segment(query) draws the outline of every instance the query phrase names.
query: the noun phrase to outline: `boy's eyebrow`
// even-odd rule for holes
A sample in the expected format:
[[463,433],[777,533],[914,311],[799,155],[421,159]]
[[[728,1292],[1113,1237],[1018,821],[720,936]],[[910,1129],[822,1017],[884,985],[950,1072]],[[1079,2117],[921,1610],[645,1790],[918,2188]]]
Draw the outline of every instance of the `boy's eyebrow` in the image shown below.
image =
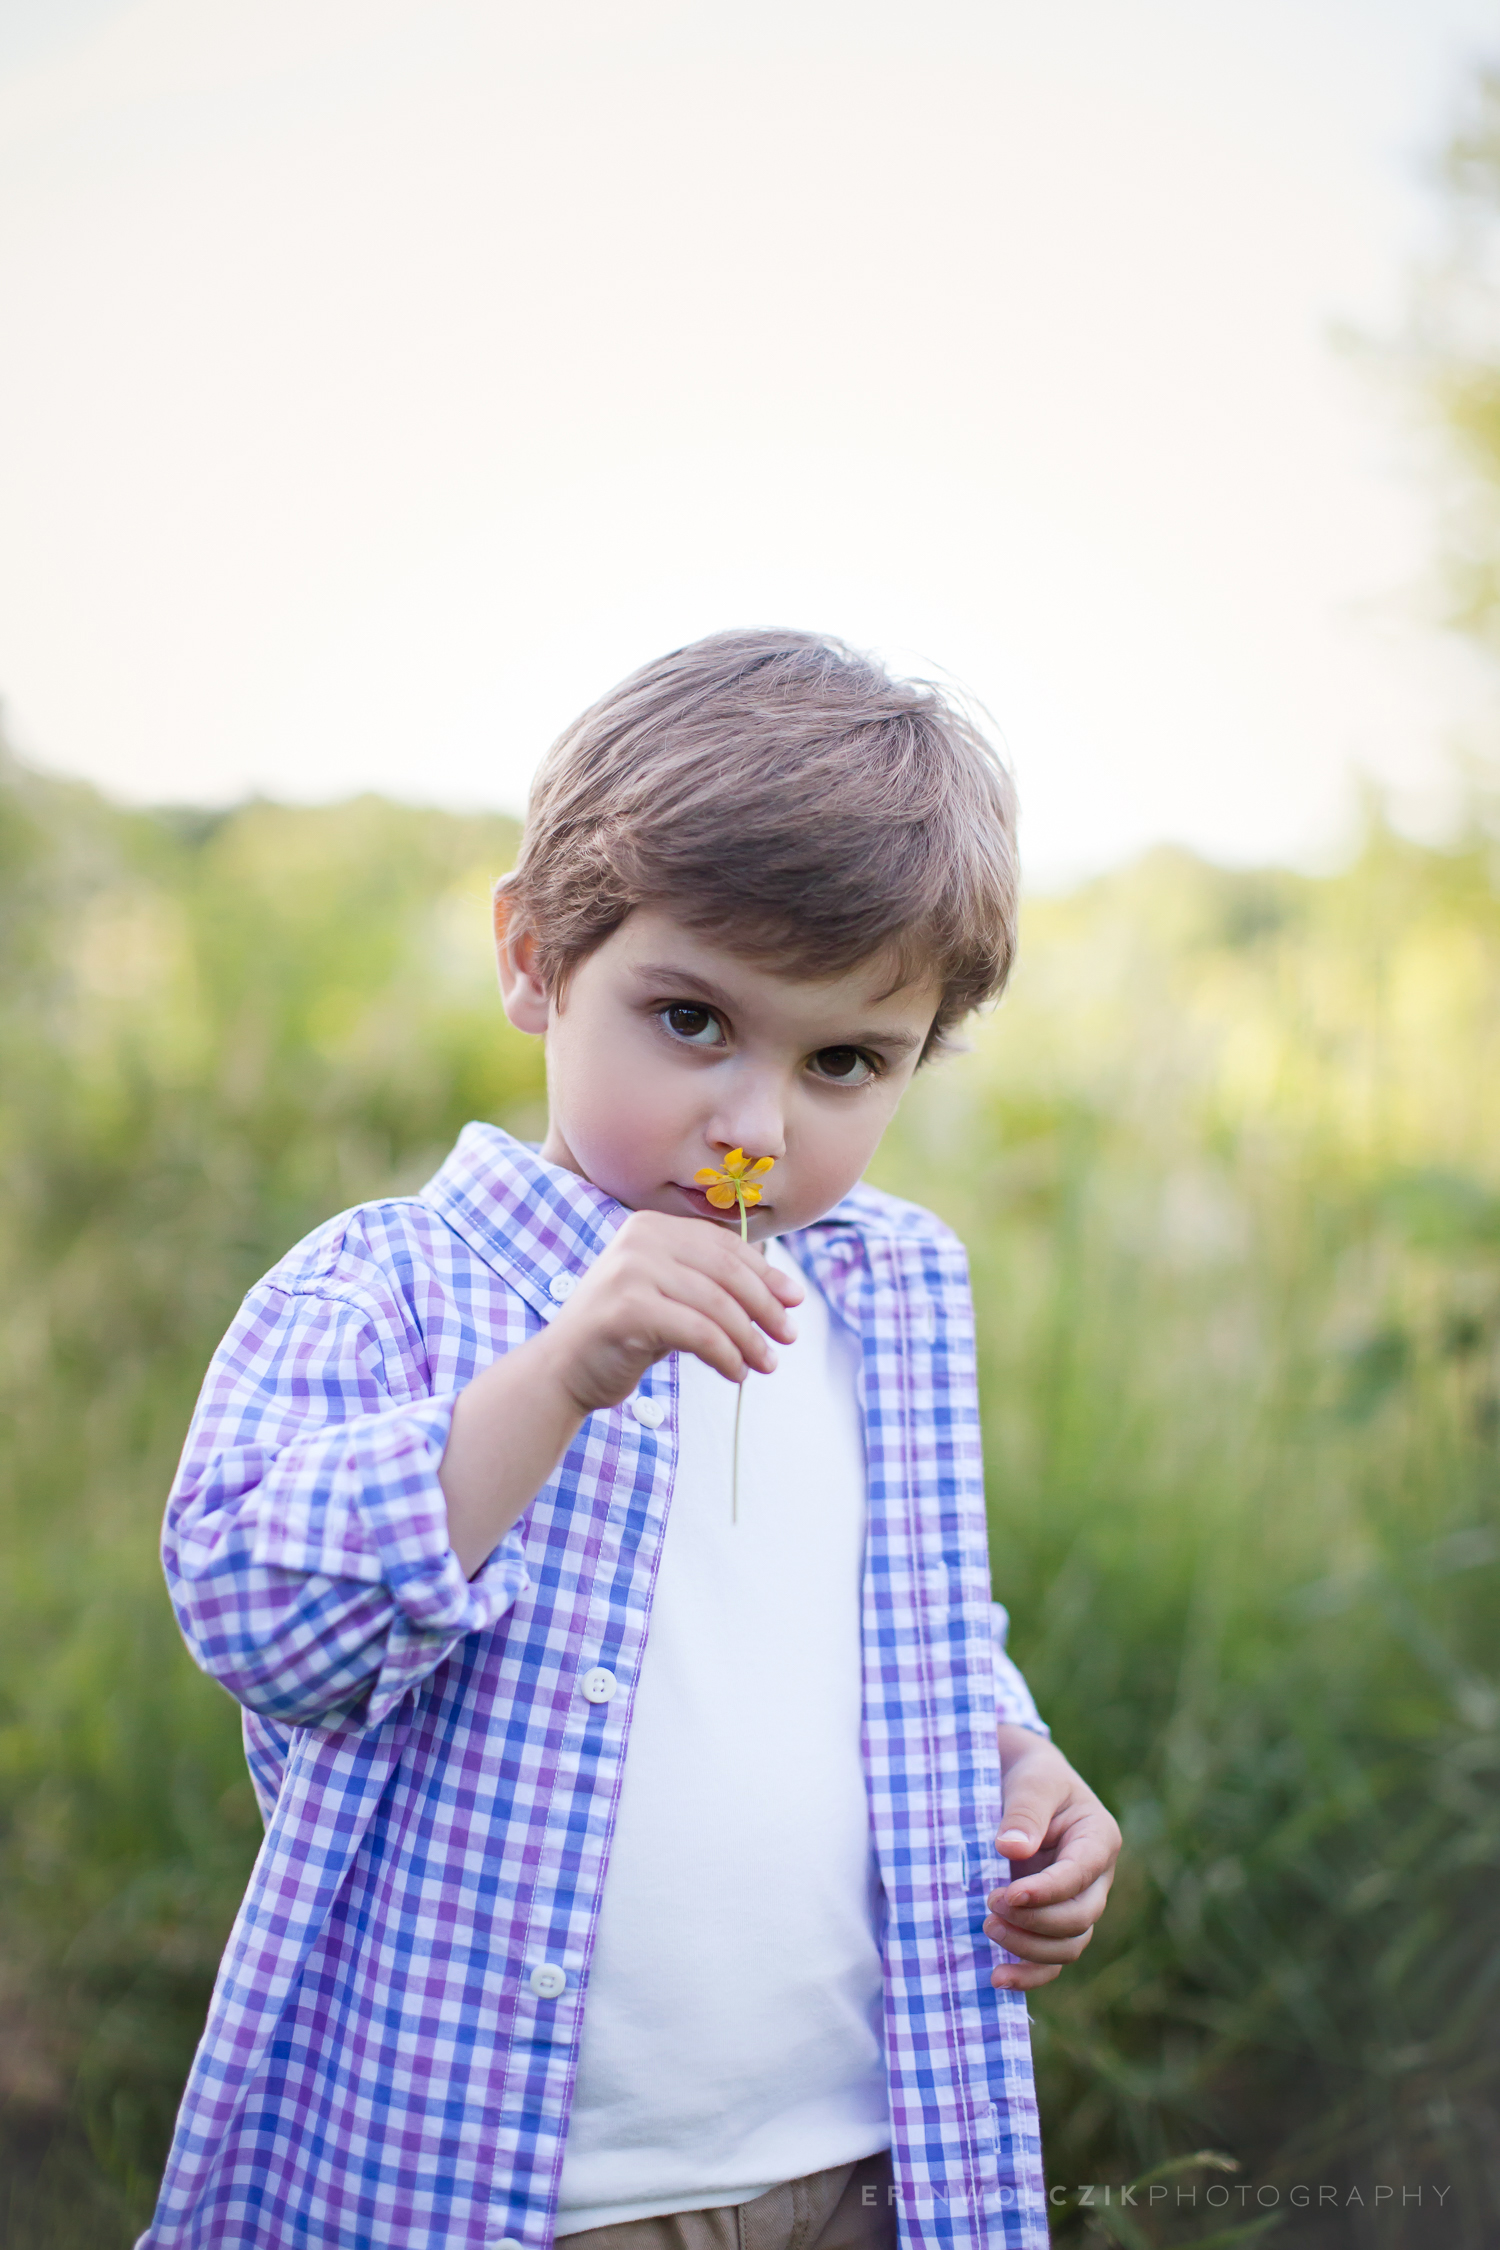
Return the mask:
[[[688,990],[731,1012],[735,1004],[728,994],[698,970],[673,964],[644,963],[636,965],[636,973],[642,981],[658,988]],[[891,1028],[847,1032],[829,1044],[880,1047],[901,1054],[924,1045],[923,1037]]]
[[735,1004],[725,991],[697,970],[672,964],[645,963],[636,965],[636,973],[642,981],[660,988],[690,989],[721,1007],[731,1010]]
[[851,1032],[838,1041],[837,1045],[880,1047],[902,1053],[923,1046],[924,1040],[920,1036],[899,1031],[892,1028]]

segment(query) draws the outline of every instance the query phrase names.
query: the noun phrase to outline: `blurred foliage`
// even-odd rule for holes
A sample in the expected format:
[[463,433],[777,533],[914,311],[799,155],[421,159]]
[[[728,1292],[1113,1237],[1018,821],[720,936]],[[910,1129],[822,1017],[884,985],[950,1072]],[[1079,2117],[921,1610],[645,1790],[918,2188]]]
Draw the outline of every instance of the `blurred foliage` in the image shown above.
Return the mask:
[[1500,66],[1478,71],[1438,168],[1443,226],[1439,248],[1417,274],[1404,336],[1388,360],[1432,441],[1426,464],[1444,501],[1440,570],[1445,620],[1493,656],[1500,653]]
[[[1124,2182],[1204,2145],[1239,2160],[1242,2180],[1282,2190],[1280,2242],[1490,2245],[1500,2227],[1500,1900],[1500,1575],[1500,854],[1481,826],[1445,852],[1405,843],[1374,821],[1356,864],[1334,879],[1226,873],[1165,850],[1071,898],[1032,906],[1014,994],[966,1064],[919,1085],[882,1157],[881,1177],[935,1203],[973,1247],[998,1590],[1014,1611],[1013,1646],[1062,1744],[1119,1811],[1129,1846],[1111,1911],[1085,1964],[1034,1999],[1051,2180]],[[1183,2231],[1110,2232],[1098,2208],[1059,2215],[1059,2240],[1178,2241],[1219,2216],[1255,2219],[1233,2184],[1202,2173]],[[1296,2183],[1312,2184],[1312,2208],[1288,2205]]]
[[143,2218],[224,1937],[259,1838],[231,1703],[188,1662],[162,1594],[154,1528],[203,1367],[244,1288],[311,1225],[362,1196],[419,1185],[471,1115],[529,1125],[541,1096],[540,1056],[500,1016],[487,944],[488,884],[514,857],[515,823],[412,812],[370,798],[323,811],[250,804],[230,814],[131,813],[7,763],[0,767],[0,1444],[0,2092],[0,2242],[104,2249]]
[[[943,1210],[973,1246],[999,1586],[1015,1613],[1014,1644],[1062,1743],[1121,1813],[1130,1847],[1110,1914],[1088,1960],[1034,2000],[1051,2180],[1169,2185],[1161,2205],[1059,2210],[1058,2239],[1168,2244],[1258,2220],[1232,2183],[1360,2185],[1365,2209],[1287,2211],[1278,2238],[1303,2244],[1488,2244],[1497,2213],[1500,1691],[1494,1642],[1500,1523],[1500,884],[1482,827],[1442,852],[1401,842],[1378,823],[1344,875],[1228,874],[1171,851],[1029,912],[1015,992],[963,1055],[924,1075],[880,1158],[878,1178]],[[231,1704],[182,1654],[155,1564],[158,1511],[203,1366],[245,1286],[306,1228],[349,1201],[420,1182],[470,1115],[536,1129],[540,1057],[501,1018],[486,949],[486,886],[513,853],[513,827],[360,801],[321,811],[252,804],[225,816],[131,813],[9,765],[0,776],[0,1231],[9,1286],[0,1316],[0,1531],[8,1564],[0,1591],[0,2241],[30,2250],[123,2245],[144,2215],[217,1958],[259,1835]],[[1371,2206],[1378,2180],[1450,2188],[1442,2212]],[[1230,2175],[1191,2161],[1205,2147],[1242,2165]]]

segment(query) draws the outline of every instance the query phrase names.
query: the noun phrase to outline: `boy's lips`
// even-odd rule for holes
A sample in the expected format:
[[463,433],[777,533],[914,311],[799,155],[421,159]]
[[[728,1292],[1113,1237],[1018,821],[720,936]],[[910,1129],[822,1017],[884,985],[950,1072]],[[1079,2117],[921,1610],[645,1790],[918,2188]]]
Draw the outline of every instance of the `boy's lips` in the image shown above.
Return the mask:
[[[737,1205],[725,1210],[710,1204],[704,1190],[673,1181],[670,1186],[696,1216],[704,1217],[718,1224],[732,1227],[738,1232],[740,1221]],[[756,1211],[768,1213],[775,1207],[763,1200],[751,1208]]]

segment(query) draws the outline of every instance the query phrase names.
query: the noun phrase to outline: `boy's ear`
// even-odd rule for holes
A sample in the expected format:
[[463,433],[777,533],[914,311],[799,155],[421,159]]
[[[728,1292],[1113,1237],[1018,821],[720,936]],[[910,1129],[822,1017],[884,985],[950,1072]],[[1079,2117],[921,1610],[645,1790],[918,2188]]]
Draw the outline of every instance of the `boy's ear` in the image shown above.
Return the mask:
[[493,907],[497,968],[504,1010],[513,1028],[534,1035],[544,1035],[549,1025],[550,1005],[547,989],[538,972],[536,962],[537,949],[534,934],[513,919],[510,902],[503,889],[496,889]]

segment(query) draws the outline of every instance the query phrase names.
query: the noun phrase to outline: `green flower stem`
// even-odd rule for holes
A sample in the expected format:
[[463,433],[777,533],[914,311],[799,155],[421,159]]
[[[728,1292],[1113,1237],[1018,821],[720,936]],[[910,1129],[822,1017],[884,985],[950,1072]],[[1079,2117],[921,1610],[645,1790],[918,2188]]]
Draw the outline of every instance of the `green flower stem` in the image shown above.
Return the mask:
[[[746,1377],[738,1385],[733,1444],[731,1522],[737,1526],[740,1435],[741,1418]],[[748,1213],[743,1191],[737,1183],[736,1190],[742,1240],[748,1247]]]

